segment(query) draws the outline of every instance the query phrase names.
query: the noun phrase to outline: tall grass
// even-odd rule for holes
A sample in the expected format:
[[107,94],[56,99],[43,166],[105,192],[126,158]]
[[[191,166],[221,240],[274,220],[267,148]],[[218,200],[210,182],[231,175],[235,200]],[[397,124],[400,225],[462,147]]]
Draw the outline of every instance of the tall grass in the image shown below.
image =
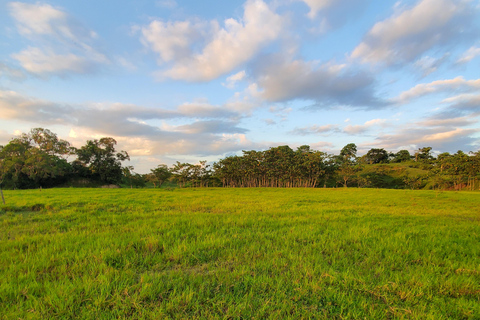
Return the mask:
[[226,319],[254,318],[271,319],[287,318],[346,319],[480,319],[480,194],[401,190],[347,189],[114,189],[50,189],[48,190],[4,191],[7,205],[0,207],[0,319],[45,319],[56,318],[115,319],[122,318],[145,319],[211,318]]

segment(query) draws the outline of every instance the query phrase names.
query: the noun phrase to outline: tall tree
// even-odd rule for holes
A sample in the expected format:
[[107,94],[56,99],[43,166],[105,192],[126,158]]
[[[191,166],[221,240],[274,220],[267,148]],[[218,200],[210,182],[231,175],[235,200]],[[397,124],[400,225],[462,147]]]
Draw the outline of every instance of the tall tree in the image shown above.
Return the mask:
[[168,166],[164,164],[159,164],[155,169],[151,169],[151,174],[150,172],[147,176],[147,180],[153,183],[154,184],[154,188],[159,187],[169,178],[171,177],[172,173]]
[[431,153],[432,147],[421,147],[423,148],[419,148],[415,153],[415,161],[427,161],[433,159],[433,157]]
[[123,173],[122,166],[122,161],[130,160],[128,153],[125,151],[116,152],[115,147],[117,143],[116,140],[110,137],[106,137],[99,140],[88,140],[86,144],[76,151],[77,156],[76,165],[80,164],[80,166],[86,168],[88,173],[91,178],[97,179],[105,183],[117,184],[121,181]]
[[409,151],[407,150],[401,150],[394,154],[392,161],[394,163],[399,163],[403,162],[410,161],[412,158]]
[[340,152],[340,157],[341,157],[343,161],[347,161],[354,162],[356,159],[357,147],[354,143],[350,143],[345,146],[344,146]]
[[9,183],[11,188],[24,188],[50,186],[60,182],[59,178],[64,176],[69,173],[71,168],[65,158],[71,153],[72,149],[67,141],[58,139],[56,134],[47,129],[39,128],[34,128],[30,132],[12,140],[5,146],[0,148],[0,176]]
[[371,148],[363,158],[364,162],[370,164],[387,163],[389,157],[388,153],[385,149],[381,148],[380,149],[376,148]]

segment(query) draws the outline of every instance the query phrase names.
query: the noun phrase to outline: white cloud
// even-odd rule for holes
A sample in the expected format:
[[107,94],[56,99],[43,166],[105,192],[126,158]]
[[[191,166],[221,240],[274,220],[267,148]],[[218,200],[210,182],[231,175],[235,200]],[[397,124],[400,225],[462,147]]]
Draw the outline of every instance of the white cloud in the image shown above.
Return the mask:
[[445,126],[455,127],[468,126],[476,123],[477,121],[473,119],[470,117],[465,116],[463,117],[450,118],[444,119],[436,117],[429,118],[419,122],[417,122],[418,125],[422,127],[447,127]]
[[179,105],[177,109],[180,114],[185,117],[189,117],[198,119],[199,118],[233,118],[238,117],[238,113],[222,106],[215,106],[208,103],[189,103],[184,103]]
[[351,57],[357,58],[366,63],[393,65],[413,61],[427,51],[434,47],[440,46],[457,41],[462,38],[462,34],[471,29],[472,13],[477,10],[470,6],[471,1],[467,0],[421,0],[417,5],[410,9],[402,11],[383,21],[376,23],[365,36],[363,40],[353,51]]
[[434,141],[442,141],[450,139],[457,136],[461,136],[466,134],[467,132],[471,132],[471,130],[469,130],[457,128],[453,130],[449,131],[430,134],[423,137],[422,140],[423,141],[427,143]]
[[423,84],[419,84],[412,88],[408,90],[403,92],[397,97],[393,99],[393,102],[400,103],[406,103],[412,100],[428,94],[431,94],[439,92],[449,92],[461,90],[462,91],[476,90],[480,89],[480,79],[474,80],[466,80],[462,77],[457,77],[453,79],[439,80],[428,83]]
[[47,4],[30,4],[18,2],[11,2],[8,6],[11,12],[11,15],[15,18],[19,32],[24,35],[32,35],[36,34],[51,35],[60,32],[69,38],[74,38],[68,28],[64,28],[67,23],[67,15],[63,12]]
[[324,125],[320,126],[316,125],[298,128],[296,128],[290,133],[294,134],[299,135],[305,136],[303,135],[322,134],[334,132],[339,132],[338,125],[329,124],[328,125]]
[[29,4],[17,2],[12,2],[8,6],[11,15],[14,19],[19,33],[35,43],[34,48],[33,46],[11,55],[15,59],[20,62],[21,66],[29,72],[39,75],[66,75],[70,73],[90,73],[95,71],[100,64],[109,64],[109,59],[103,54],[93,48],[92,43],[98,37],[96,33],[85,28],[66,13],[47,4]]
[[314,18],[317,16],[318,12],[335,4],[335,0],[301,0],[304,2],[310,7],[310,11],[308,15],[310,18]]
[[442,58],[437,58],[429,56],[425,56],[415,61],[414,65],[416,69],[420,70],[422,74],[423,77],[425,77],[436,71],[449,55],[450,54],[445,54]]
[[[270,10],[267,4],[261,0],[248,0],[245,5],[243,20],[238,20],[231,18],[224,21],[224,27],[220,28],[217,23],[197,23],[204,28],[197,28],[189,21],[169,23],[154,21],[148,27],[142,28],[143,42],[154,51],[158,53],[164,62],[172,61],[173,65],[165,70],[160,71],[156,74],[160,79],[167,78],[190,81],[209,81],[229,72],[250,59],[266,45],[279,38],[284,26],[284,19]],[[195,44],[199,37],[208,42],[200,50],[195,50]]]
[[318,27],[313,29],[321,33],[324,33],[334,28],[337,28],[359,16],[359,13],[368,5],[368,1],[364,0],[298,0],[305,3],[310,9],[308,16],[311,20],[318,21]]
[[49,51],[46,52],[39,48],[29,48],[18,53],[12,55],[13,58],[19,61],[22,66],[26,71],[36,74],[55,74],[64,75],[72,72],[77,73],[87,73],[92,72],[95,67],[95,62],[102,62],[106,61],[102,58],[101,61],[90,60],[86,58],[70,53],[62,55]]
[[470,115],[470,117],[480,116],[480,93],[475,94],[463,94],[447,98],[442,101],[444,103],[448,103],[450,104],[447,110],[449,110],[451,115]]
[[164,22],[156,20],[153,21],[146,27],[141,28],[142,36],[141,40],[143,44],[158,54],[160,58],[159,63],[160,64],[174,60],[182,60],[192,56],[192,51],[191,47],[194,42],[206,36],[206,29],[214,26],[205,22],[191,22],[187,21],[169,22]]
[[388,121],[385,119],[374,119],[366,122],[362,125],[347,125],[343,130],[345,133],[353,135],[358,134],[364,133],[374,126],[383,126]]
[[246,74],[245,70],[243,70],[226,78],[227,82],[226,84],[223,84],[224,86],[231,89],[235,87],[236,83],[243,80],[246,76]]
[[480,131],[477,129],[465,129],[446,127],[438,127],[432,128],[417,126],[400,128],[395,134],[382,135],[378,136],[372,145],[390,150],[407,149],[413,150],[419,147],[430,146],[436,150],[440,150],[448,152],[454,152],[458,150],[470,150],[478,143],[478,139],[473,136]]
[[470,47],[457,61],[457,63],[466,63],[472,60],[478,56],[480,55],[480,47]]
[[324,149],[330,150],[333,148],[333,144],[329,142],[321,141],[318,142],[310,144],[311,149],[316,150],[326,150]]

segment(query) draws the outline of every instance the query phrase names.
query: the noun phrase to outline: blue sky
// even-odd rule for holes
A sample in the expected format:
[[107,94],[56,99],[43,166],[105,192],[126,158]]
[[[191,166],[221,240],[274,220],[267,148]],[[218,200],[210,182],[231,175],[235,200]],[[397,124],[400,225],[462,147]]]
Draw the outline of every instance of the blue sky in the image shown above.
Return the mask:
[[317,150],[335,154],[347,143],[356,142],[360,155],[372,148],[384,148],[389,151],[412,150],[429,145],[437,152],[476,151],[480,149],[480,2],[476,0],[369,1],[365,0],[312,0],[182,1],[178,0],[138,1],[0,1],[0,144],[6,144],[14,136],[35,127],[47,128],[79,147],[88,140],[108,136],[117,139],[119,149],[128,151],[137,172],[145,172],[161,163],[214,161],[242,150],[261,149],[287,144],[294,148],[306,144]]

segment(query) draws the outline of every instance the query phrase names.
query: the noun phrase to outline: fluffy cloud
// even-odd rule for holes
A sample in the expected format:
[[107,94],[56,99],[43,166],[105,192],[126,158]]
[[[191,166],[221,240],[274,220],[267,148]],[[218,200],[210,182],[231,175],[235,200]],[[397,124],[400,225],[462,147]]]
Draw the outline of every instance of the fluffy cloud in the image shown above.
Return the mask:
[[237,82],[241,81],[246,77],[246,73],[245,70],[243,70],[226,78],[227,82],[227,83],[222,85],[228,88],[233,89],[235,86]]
[[335,65],[327,64],[319,65],[315,62],[306,62],[302,60],[290,61],[281,57],[274,57],[270,56],[258,62],[254,72],[254,76],[261,90],[262,97],[269,101],[285,101],[298,99],[307,100],[313,100],[320,107],[328,107],[341,105],[368,108],[378,108],[384,106],[385,102],[374,96],[374,79],[372,75],[362,71],[347,68],[343,65]]
[[301,136],[316,134],[324,134],[334,132],[340,132],[340,131],[337,125],[330,124],[328,125],[318,126],[316,125],[298,128],[296,128],[290,133],[297,135],[303,135]]
[[184,132],[192,134],[211,133],[229,134],[246,133],[248,130],[241,128],[237,126],[238,122],[231,121],[213,120],[209,120],[207,121],[197,121],[191,124],[179,126],[175,128],[175,132],[176,131]]
[[393,65],[414,61],[430,49],[442,46],[466,39],[473,27],[473,13],[478,10],[472,6],[470,0],[421,0],[417,5],[410,9],[402,11],[383,21],[376,23],[365,36],[363,40],[353,51],[351,57],[357,58],[366,63]]
[[63,36],[61,37],[73,38],[73,35],[68,27],[68,16],[63,12],[47,4],[29,4],[18,2],[12,2],[8,5],[12,16],[16,21],[19,32],[23,35],[47,35],[58,34]]
[[467,126],[474,125],[477,121],[469,117],[455,117],[453,118],[448,115],[447,114],[447,118],[442,117],[442,115],[435,115],[437,116],[430,117],[424,120],[417,122],[417,124],[421,127],[463,127]]
[[77,73],[89,73],[94,71],[97,61],[85,58],[71,53],[65,54],[57,54],[51,51],[46,51],[46,52],[39,48],[29,48],[11,56],[18,61],[26,71],[36,74],[55,74],[64,75],[72,72]]
[[480,55],[480,48],[478,47],[470,47],[457,61],[457,63],[466,63],[472,60],[478,56]]
[[478,137],[479,130],[478,128],[480,112],[480,95],[469,94],[465,94],[448,98],[442,101],[447,105],[439,111],[424,118],[399,127],[395,129],[393,134],[379,134],[373,145],[390,149],[408,149],[413,150],[419,147],[430,146],[436,150],[452,152],[459,150],[475,150],[480,148],[480,140]]
[[191,46],[197,41],[199,41],[206,36],[206,30],[209,26],[213,27],[216,25],[203,22],[180,21],[178,22],[164,22],[156,20],[152,22],[147,26],[141,29],[142,35],[141,42],[146,46],[159,55],[159,64],[171,61],[175,59],[180,60],[188,59],[193,54]]
[[369,3],[365,0],[299,0],[306,4],[310,9],[308,16],[311,20],[315,19],[320,21],[320,25],[319,32],[325,32],[333,28],[336,28],[344,24],[355,15],[358,16],[358,12],[362,10]]
[[398,130],[395,134],[381,135],[378,137],[372,145],[390,150],[408,149],[413,150],[420,147],[429,146],[436,150],[451,152],[455,152],[458,150],[471,150],[479,147],[479,139],[473,136],[480,131],[477,129],[467,129],[447,127],[437,127],[433,128],[412,126]]
[[397,97],[393,99],[393,102],[398,103],[407,103],[414,99],[430,94],[432,94],[440,92],[444,92],[448,93],[461,91],[462,92],[466,92],[471,91],[480,90],[480,79],[472,80],[466,80],[462,77],[457,77],[453,79],[441,80],[434,81],[429,83],[419,84],[412,88],[408,90],[403,92]]
[[370,129],[374,126],[381,126],[385,125],[386,121],[385,119],[374,119],[364,123],[363,125],[348,125],[344,128],[344,132],[351,135],[355,135],[367,132]]
[[[149,26],[142,28],[142,40],[149,48],[158,53],[163,62],[172,61],[172,66],[157,73],[160,78],[167,78],[190,81],[209,81],[229,72],[249,60],[266,45],[279,38],[284,26],[284,19],[270,10],[267,4],[260,0],[248,0],[245,5],[243,20],[229,19],[225,20],[223,29],[214,22],[209,23],[203,22],[193,23],[188,21],[169,23],[154,21]],[[200,50],[195,50],[203,39],[205,43]]]
[[109,59],[103,54],[94,49],[92,44],[97,37],[96,33],[85,28],[66,13],[47,4],[29,4],[17,2],[12,2],[8,6],[11,15],[14,19],[19,33],[35,43],[36,47],[30,47],[18,53],[12,55],[26,71],[40,75],[66,75],[72,73],[90,73],[95,71],[100,65],[109,63]]
[[60,124],[69,122],[71,119],[69,115],[74,111],[71,107],[37,99],[25,97],[14,91],[4,91],[0,90],[0,113],[5,120],[20,120],[34,123],[51,124]]
[[478,116],[480,113],[480,94],[462,94],[457,96],[451,97],[442,101],[445,103],[450,103],[448,108],[448,112],[453,115],[465,115]]
[[313,18],[322,10],[324,10],[331,7],[335,4],[335,1],[329,0],[301,0],[304,2],[310,7],[309,18]]
[[296,128],[290,133],[304,136],[307,135],[321,134],[336,133],[345,133],[349,135],[356,135],[365,133],[371,129],[376,126],[385,126],[388,120],[382,119],[374,119],[366,122],[362,125],[347,125],[344,129],[340,129],[338,125],[329,124],[329,125],[318,126],[316,125],[298,128]]

